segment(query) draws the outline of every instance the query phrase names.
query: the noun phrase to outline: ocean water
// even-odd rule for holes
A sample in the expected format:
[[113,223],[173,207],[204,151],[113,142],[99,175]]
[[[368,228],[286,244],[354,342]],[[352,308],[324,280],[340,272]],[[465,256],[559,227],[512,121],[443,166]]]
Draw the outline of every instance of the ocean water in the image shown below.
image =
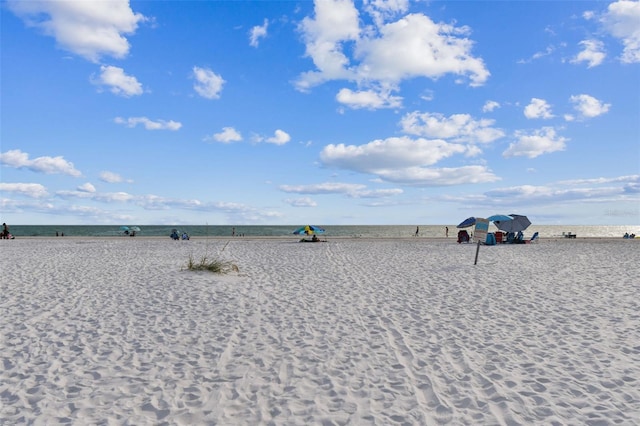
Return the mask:
[[[123,236],[120,226],[100,225],[10,225],[10,231],[16,238],[23,237],[55,237],[57,232],[60,235],[76,237],[118,237]],[[626,233],[633,233],[640,236],[640,225],[619,226],[551,225],[537,225],[533,224],[524,232],[526,237],[538,231],[541,238],[562,237],[563,233],[571,232],[579,237],[621,237]],[[319,225],[326,229],[325,237],[384,238],[398,238],[414,236],[417,225]],[[194,237],[232,237],[234,226],[226,225],[142,225],[137,235],[144,236],[169,237],[173,229],[178,229],[180,233],[185,232]],[[235,230],[235,237],[286,237],[297,238],[292,233],[301,225],[236,225]],[[419,237],[432,238],[445,238],[445,225],[419,225]],[[449,238],[456,238],[458,229],[453,225],[449,225]],[[489,231],[497,230],[494,226],[490,225]]]

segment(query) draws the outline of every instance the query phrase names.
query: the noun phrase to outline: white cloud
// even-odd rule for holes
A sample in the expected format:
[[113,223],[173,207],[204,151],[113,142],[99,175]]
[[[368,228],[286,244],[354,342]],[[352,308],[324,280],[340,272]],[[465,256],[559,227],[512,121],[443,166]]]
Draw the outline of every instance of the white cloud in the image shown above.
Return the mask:
[[382,25],[387,20],[401,13],[405,13],[409,7],[409,0],[364,0],[365,11],[372,17],[377,26]]
[[317,203],[310,198],[308,197],[303,197],[305,198],[288,199],[284,199],[285,202],[293,207],[316,207]]
[[525,64],[533,62],[535,60],[551,55],[556,49],[556,47],[552,45],[549,45],[544,51],[540,51],[535,53],[528,59],[521,59],[516,62],[520,64]]
[[597,66],[601,64],[606,56],[606,54],[604,51],[604,45],[601,41],[597,40],[584,40],[579,43],[584,49],[570,62],[575,63],[587,62],[588,69]]
[[555,182],[545,185],[525,185],[494,189],[485,193],[487,205],[495,205],[497,199],[502,204],[506,203],[517,206],[530,205],[538,206],[555,203],[576,201],[577,202],[608,202],[614,200],[633,202],[639,192],[628,189],[640,183],[640,175],[632,175],[612,178],[598,178]]
[[147,130],[166,130],[177,131],[182,127],[182,123],[171,120],[167,121],[163,120],[159,120],[153,121],[145,117],[132,117],[125,119],[121,117],[116,117],[114,120],[115,123],[124,125],[130,128],[136,127],[139,124],[143,125]]
[[624,63],[640,63],[640,1],[620,0],[609,4],[607,12],[601,20],[606,30],[612,35],[622,41],[624,48],[620,60]]
[[347,194],[363,190],[367,187],[363,184],[359,184],[337,183],[330,182],[326,183],[305,185],[281,185],[278,189],[288,193],[311,194]]
[[482,108],[482,112],[491,112],[498,108],[502,107],[501,106],[498,102],[490,100],[488,101],[486,101]]
[[500,179],[484,166],[475,165],[477,166],[466,166],[455,168],[438,168],[410,167],[402,169],[386,170],[378,174],[383,179],[390,182],[415,186],[445,186],[494,182]]
[[118,174],[112,172],[104,171],[102,172],[101,172],[99,176],[100,180],[101,180],[108,183],[119,183],[123,181],[123,178]]
[[388,93],[396,90],[401,80],[419,77],[437,79],[447,74],[452,74],[469,78],[471,87],[482,85],[490,75],[481,59],[471,55],[472,41],[465,37],[469,32],[469,28],[433,22],[428,16],[420,14],[409,14],[396,21],[384,24],[384,20],[406,10],[407,6],[405,1],[389,2],[376,1],[368,3],[365,9],[374,15],[377,26],[360,29],[358,12],[351,1],[341,0],[315,1],[315,16],[305,18],[300,27],[306,47],[306,55],[313,60],[316,70],[301,74],[296,83],[297,89],[304,91],[330,80],[346,80],[356,82],[359,86],[359,92],[342,92],[338,97],[345,103],[354,107],[387,107],[388,102],[379,104],[372,89],[386,95],[377,98],[390,99],[399,102],[401,98],[390,98]]
[[549,119],[554,117],[551,111],[551,107],[545,100],[536,98],[532,98],[530,104],[525,107],[524,112],[525,117],[529,119]]
[[291,139],[290,135],[285,132],[285,131],[278,129],[275,131],[275,135],[264,140],[268,143],[269,143],[277,145],[283,145],[289,142]]
[[306,55],[312,59],[318,71],[310,71],[302,74],[296,84],[299,90],[304,91],[327,80],[340,79],[349,79],[353,76],[353,72],[348,70],[349,60],[342,50],[344,42],[357,40],[359,35],[358,12],[351,1],[345,0],[314,1],[315,18],[304,17],[298,29],[302,32],[306,47]]
[[468,28],[433,22],[429,17],[421,14],[410,14],[395,22],[389,23],[380,28],[380,36],[363,38],[358,41],[355,57],[363,59],[357,70],[361,79],[372,79],[390,83],[396,83],[406,78],[423,77],[437,79],[447,74],[451,74],[469,77],[471,86],[479,86],[485,83],[490,74],[482,60],[471,55],[473,42],[465,37],[469,32]]
[[544,128],[534,131],[531,135],[521,131],[516,132],[515,136],[517,141],[510,144],[509,148],[502,154],[506,158],[520,156],[525,156],[529,158],[534,158],[544,154],[564,150],[569,139],[557,135],[554,128],[550,127],[542,127]]
[[11,150],[4,153],[0,153],[0,164],[15,168],[24,168],[36,172],[48,174],[64,174],[75,177],[81,176],[81,172],[75,169],[74,164],[66,160],[62,156],[52,157],[44,156],[33,159],[29,159],[29,154],[25,153],[20,150]]
[[459,144],[451,144],[441,140],[411,139],[407,137],[378,140],[360,146],[347,146],[343,144],[336,145],[332,144],[325,147],[319,155],[324,166],[340,168],[357,172],[373,174],[386,181],[419,186],[436,186],[468,183],[491,182],[499,179],[484,166],[468,166],[457,168],[431,168],[427,167],[455,154],[465,154],[469,148]]
[[9,1],[7,4],[10,10],[23,19],[28,26],[35,27],[43,31],[46,35],[54,37],[59,47],[83,57],[93,62],[98,62],[103,55],[122,58],[128,54],[130,47],[125,35],[133,34],[138,27],[138,23],[146,19],[143,15],[133,12],[130,7],[129,0],[112,0],[110,1]]
[[120,96],[129,97],[143,94],[142,86],[135,77],[126,75],[122,68],[111,66],[101,66],[101,75],[97,78],[91,78],[92,84],[109,86],[111,92]]
[[253,47],[258,47],[260,39],[265,38],[267,35],[268,24],[268,20],[264,18],[264,22],[262,26],[255,26],[251,29],[250,34],[250,45]]
[[43,185],[34,183],[4,183],[0,182],[0,192],[6,192],[22,194],[32,198],[39,198],[46,197],[48,194],[46,189]]
[[386,170],[417,166],[432,165],[445,158],[465,152],[465,147],[461,145],[448,143],[442,140],[412,139],[408,137],[396,137],[383,140],[378,140],[359,146],[354,145],[334,144],[327,145],[320,154],[321,162],[327,166],[369,173],[378,174]]
[[77,190],[83,192],[91,193],[95,193],[97,191],[96,190],[95,186],[88,182],[84,184],[79,186],[78,186]]
[[404,116],[401,121],[402,129],[404,133],[420,136],[435,138],[450,139],[454,142],[481,143],[489,143],[505,136],[504,131],[500,129],[491,127],[495,124],[495,120],[487,119],[474,120],[469,114],[454,114],[447,118],[441,114],[435,113],[425,113],[413,112]]
[[[227,143],[237,142],[242,141],[242,137],[240,133],[236,129],[232,127],[223,127],[222,132],[214,134],[212,137],[212,139],[218,142]],[[211,138],[205,138],[205,140],[210,140]]]
[[[304,194],[343,194],[352,198],[384,198],[398,195],[403,193],[403,189],[389,189],[369,190],[365,185],[361,184],[338,183],[328,182],[327,183],[304,185],[283,185],[278,188],[284,192]],[[310,201],[308,198],[305,199]]]
[[593,97],[589,95],[583,94],[578,95],[570,96],[570,100],[573,104],[576,111],[578,111],[583,118],[592,118],[604,114],[608,112],[612,104],[605,104]]
[[336,96],[336,100],[340,103],[345,105],[353,109],[357,109],[364,108],[369,109],[392,108],[397,108],[401,106],[402,102],[402,98],[397,96],[393,96],[388,93],[384,93],[371,90],[353,91],[347,88],[342,88]]
[[208,99],[219,99],[225,80],[219,75],[215,74],[212,70],[195,66],[193,68],[193,78],[197,81],[194,85],[194,90],[201,96]]

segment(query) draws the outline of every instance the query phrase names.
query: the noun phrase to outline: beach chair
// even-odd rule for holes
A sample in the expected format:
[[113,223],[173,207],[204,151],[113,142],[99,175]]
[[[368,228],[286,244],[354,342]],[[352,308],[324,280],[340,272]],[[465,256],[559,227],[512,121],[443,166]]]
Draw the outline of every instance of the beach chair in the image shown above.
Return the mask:
[[499,244],[503,243],[503,238],[504,234],[501,232],[495,232],[495,239],[497,244]]
[[535,232],[531,238],[530,240],[526,241],[526,243],[533,243],[538,241],[539,232]]

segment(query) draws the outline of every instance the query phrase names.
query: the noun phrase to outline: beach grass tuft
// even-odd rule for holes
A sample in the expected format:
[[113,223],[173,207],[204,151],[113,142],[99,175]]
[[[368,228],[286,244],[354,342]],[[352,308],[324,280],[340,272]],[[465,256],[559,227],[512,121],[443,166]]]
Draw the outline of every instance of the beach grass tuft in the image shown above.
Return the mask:
[[186,266],[186,270],[199,271],[208,271],[219,274],[226,274],[233,271],[238,273],[239,267],[232,262],[223,260],[216,258],[211,258],[206,255],[202,256],[198,261],[192,254],[190,254]]

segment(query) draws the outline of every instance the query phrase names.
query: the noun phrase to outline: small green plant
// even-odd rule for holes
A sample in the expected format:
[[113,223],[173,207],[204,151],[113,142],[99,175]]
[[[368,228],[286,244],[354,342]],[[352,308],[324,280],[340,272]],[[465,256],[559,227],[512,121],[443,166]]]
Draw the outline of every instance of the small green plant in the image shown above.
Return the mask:
[[218,259],[214,259],[210,258],[205,255],[198,260],[194,259],[193,255],[191,253],[187,261],[186,269],[196,271],[208,271],[219,274],[224,274],[228,273],[232,271],[239,272],[238,266],[229,261],[225,261]]

